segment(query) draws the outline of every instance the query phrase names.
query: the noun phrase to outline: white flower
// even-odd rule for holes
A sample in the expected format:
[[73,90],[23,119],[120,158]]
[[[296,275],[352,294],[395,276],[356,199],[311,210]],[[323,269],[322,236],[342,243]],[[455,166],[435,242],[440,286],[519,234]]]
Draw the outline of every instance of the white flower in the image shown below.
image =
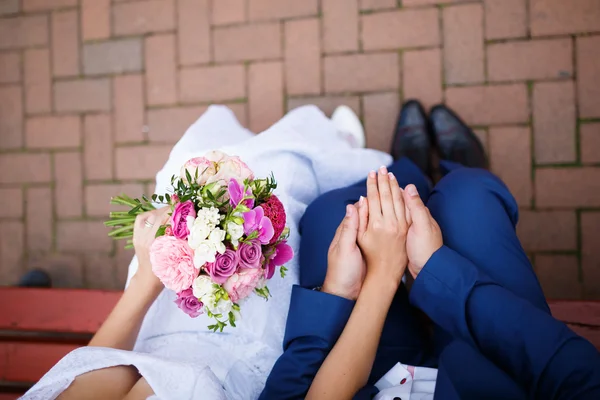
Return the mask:
[[237,247],[239,240],[243,235],[244,234],[244,230],[243,225],[239,225],[234,222],[228,222],[226,228],[228,234],[230,235],[232,244]]
[[196,218],[190,228],[190,234],[188,237],[188,243],[191,248],[195,250],[199,247],[202,242],[206,240],[210,233],[212,229],[206,222],[203,218]]
[[209,234],[208,238],[208,242],[210,242],[214,247],[219,254],[223,254],[225,252],[226,248],[223,242],[225,240],[226,232],[220,228],[216,228]]
[[199,275],[194,281],[192,287],[194,296],[198,298],[203,298],[207,296],[213,294],[214,297],[215,288],[213,287],[213,283],[210,277],[206,275]]
[[197,219],[201,219],[209,228],[211,231],[220,223],[224,216],[220,215],[218,209],[214,207],[206,208],[208,207],[204,207],[197,211]]
[[215,245],[211,242],[207,240],[202,240],[194,250],[194,263],[195,267],[199,269],[203,267],[207,263],[213,263],[216,259],[216,255],[217,249]]
[[228,316],[229,312],[232,311],[233,304],[231,300],[220,299],[215,305],[214,303],[214,299],[211,303],[210,302],[208,307],[212,314],[220,314],[225,317]]

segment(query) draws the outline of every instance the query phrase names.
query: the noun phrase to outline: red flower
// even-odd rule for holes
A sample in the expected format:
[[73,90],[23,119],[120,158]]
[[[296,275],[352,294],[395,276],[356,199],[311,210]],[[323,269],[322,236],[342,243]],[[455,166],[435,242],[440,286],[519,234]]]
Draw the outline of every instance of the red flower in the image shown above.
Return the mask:
[[264,204],[260,204],[264,211],[264,215],[271,220],[274,230],[274,234],[269,244],[275,243],[279,238],[285,227],[286,223],[286,215],[284,207],[280,200],[275,195],[271,195]]

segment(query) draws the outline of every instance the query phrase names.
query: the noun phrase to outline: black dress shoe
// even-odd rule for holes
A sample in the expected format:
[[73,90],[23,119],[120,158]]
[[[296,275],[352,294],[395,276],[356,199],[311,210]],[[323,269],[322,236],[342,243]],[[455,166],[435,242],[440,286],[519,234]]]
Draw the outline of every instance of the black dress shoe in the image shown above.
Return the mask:
[[429,176],[431,172],[431,142],[427,117],[421,104],[415,100],[409,100],[402,106],[396,127],[395,134],[392,145],[391,154],[395,161],[405,156],[418,166],[425,174]]
[[432,128],[441,159],[456,162],[468,167],[481,168],[488,168],[488,161],[483,146],[475,134],[454,112],[444,105],[438,105],[433,107],[430,113],[430,120]]
[[19,287],[44,288],[50,288],[52,284],[51,279],[48,273],[42,270],[37,269],[33,270],[29,270],[26,274],[22,276],[17,285]]

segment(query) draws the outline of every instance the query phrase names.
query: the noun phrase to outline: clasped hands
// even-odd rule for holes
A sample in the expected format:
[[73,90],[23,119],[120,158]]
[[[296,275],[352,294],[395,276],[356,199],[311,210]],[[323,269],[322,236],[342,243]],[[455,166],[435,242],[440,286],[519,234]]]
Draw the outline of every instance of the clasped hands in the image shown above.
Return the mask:
[[367,199],[363,198],[356,204],[347,206],[345,217],[338,228],[330,246],[328,256],[328,268],[322,291],[353,300],[357,299],[364,281],[367,277],[378,284],[398,287],[407,268],[415,279],[429,259],[443,244],[441,230],[422,201],[415,186],[410,184],[404,190],[399,187],[396,177],[382,166],[378,172],[372,171],[367,178]]

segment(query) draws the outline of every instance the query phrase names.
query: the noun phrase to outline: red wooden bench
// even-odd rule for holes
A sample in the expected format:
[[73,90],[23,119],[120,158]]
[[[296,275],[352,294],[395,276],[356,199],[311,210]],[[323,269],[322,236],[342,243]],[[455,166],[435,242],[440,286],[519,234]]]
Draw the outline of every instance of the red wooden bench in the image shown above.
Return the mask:
[[[0,400],[15,399],[39,379],[61,358],[70,351],[87,343],[105,319],[121,295],[121,292],[112,292],[85,290],[11,288],[0,288],[0,300],[3,310],[0,314]],[[568,323],[574,331],[590,340],[600,350],[600,302],[568,301],[551,301],[550,305],[554,316],[559,319]]]

